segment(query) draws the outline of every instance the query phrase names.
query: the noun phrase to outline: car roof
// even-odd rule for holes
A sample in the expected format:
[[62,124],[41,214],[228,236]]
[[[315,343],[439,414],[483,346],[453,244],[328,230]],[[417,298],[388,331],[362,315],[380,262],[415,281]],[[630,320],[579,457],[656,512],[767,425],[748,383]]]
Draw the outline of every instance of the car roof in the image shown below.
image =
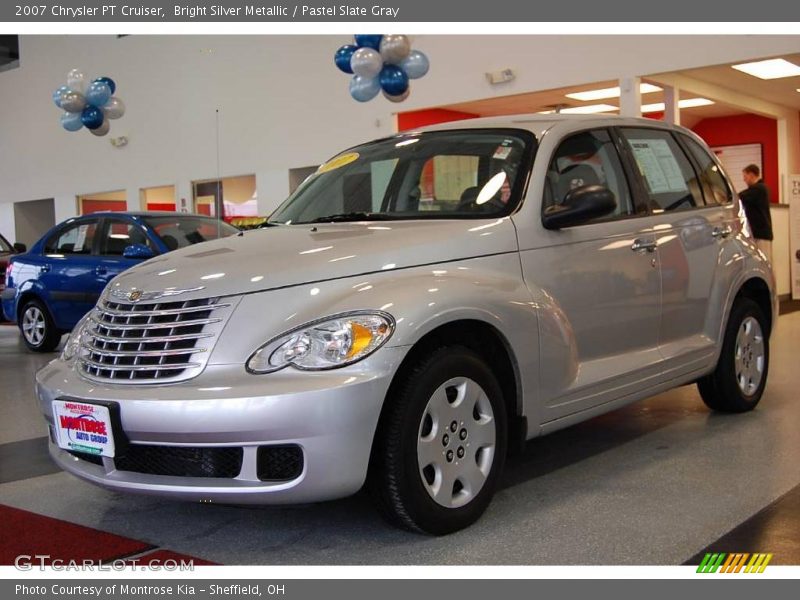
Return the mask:
[[539,140],[546,131],[556,127],[567,129],[588,127],[617,126],[643,126],[670,129],[684,129],[678,126],[657,120],[643,117],[624,117],[617,115],[594,114],[588,115],[566,114],[544,114],[536,113],[475,118],[432,125],[419,128],[412,131],[406,131],[401,134],[406,135],[421,132],[443,131],[457,129],[499,128],[522,129],[528,130],[534,133]]
[[102,216],[125,216],[134,217],[157,216],[170,216],[193,217],[203,217],[212,218],[207,215],[203,215],[195,213],[188,213],[173,211],[99,211],[72,218],[88,218]]

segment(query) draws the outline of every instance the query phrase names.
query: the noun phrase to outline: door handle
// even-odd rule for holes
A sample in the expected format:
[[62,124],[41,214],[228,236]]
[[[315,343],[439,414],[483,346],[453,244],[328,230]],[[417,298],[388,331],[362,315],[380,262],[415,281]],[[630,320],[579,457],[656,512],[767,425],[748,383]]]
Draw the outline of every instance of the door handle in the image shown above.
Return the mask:
[[107,274],[107,270],[106,267],[98,266],[97,268],[96,266],[95,273],[98,275],[103,275]]
[[51,270],[51,266],[49,264],[45,264],[41,266],[40,271],[41,273],[45,273],[50,271]]
[[631,251],[640,251],[644,250],[648,252],[654,252],[657,246],[656,241],[651,241],[640,239],[636,239],[633,243],[631,247]]
[[711,235],[715,238],[719,239],[720,238],[726,238],[732,233],[732,229],[729,225],[724,227],[714,227]]

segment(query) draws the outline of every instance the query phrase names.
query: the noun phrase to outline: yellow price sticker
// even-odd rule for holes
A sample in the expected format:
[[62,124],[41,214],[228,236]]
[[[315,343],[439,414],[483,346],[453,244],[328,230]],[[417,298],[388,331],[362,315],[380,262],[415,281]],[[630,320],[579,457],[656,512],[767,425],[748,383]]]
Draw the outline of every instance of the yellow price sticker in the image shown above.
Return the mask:
[[318,173],[323,173],[337,169],[347,165],[355,161],[360,157],[359,153],[353,152],[338,156],[321,165],[318,169]]

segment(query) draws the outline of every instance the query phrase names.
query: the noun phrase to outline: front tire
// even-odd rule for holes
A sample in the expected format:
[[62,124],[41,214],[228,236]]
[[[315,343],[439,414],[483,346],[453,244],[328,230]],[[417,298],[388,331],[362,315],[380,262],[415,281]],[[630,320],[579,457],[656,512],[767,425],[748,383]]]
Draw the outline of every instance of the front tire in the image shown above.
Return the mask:
[[28,300],[19,313],[18,324],[24,342],[29,349],[35,352],[51,352],[57,348],[61,338],[61,332],[58,331],[46,306],[40,300]]
[[448,534],[471,525],[483,514],[493,495],[505,460],[507,444],[506,410],[501,388],[488,366],[474,351],[462,346],[438,348],[418,361],[393,388],[376,435],[369,485],[383,514],[394,524],[406,529],[438,535]]
[[747,298],[739,298],[734,303],[729,318],[718,364],[712,373],[698,381],[698,388],[705,404],[714,411],[737,413],[753,410],[760,400],[767,381],[769,362],[769,343],[766,317],[758,304]]

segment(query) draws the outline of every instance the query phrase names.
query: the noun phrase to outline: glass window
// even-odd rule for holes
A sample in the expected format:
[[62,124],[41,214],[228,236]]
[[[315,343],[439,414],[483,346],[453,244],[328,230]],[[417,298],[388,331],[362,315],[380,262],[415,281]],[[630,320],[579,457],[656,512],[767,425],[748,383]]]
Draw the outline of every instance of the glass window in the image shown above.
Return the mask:
[[100,245],[100,254],[105,255],[118,256],[122,256],[126,247],[135,244],[143,244],[153,249],[152,244],[140,226],[126,221],[116,220],[106,220],[106,230]]
[[[199,214],[222,218],[228,220],[237,217],[253,217],[258,216],[258,204],[255,174],[227,178],[193,182],[194,212]],[[216,214],[221,206],[222,214]]]
[[167,247],[171,250],[210,240],[229,236],[238,233],[238,229],[224,222],[210,217],[194,216],[148,216],[143,219],[155,232]]
[[597,220],[605,220],[610,217],[631,215],[635,213],[628,185],[616,149],[606,129],[599,129],[578,133],[563,140],[554,154],[549,165],[545,185],[543,208],[563,203],[568,193],[577,188],[592,185],[600,185],[612,190],[618,203],[615,212]]
[[521,197],[530,154],[534,143],[530,134],[516,130],[475,130],[435,132],[399,136],[366,144],[349,150],[325,163],[286,200],[271,217],[270,222],[293,224],[330,221],[438,218],[468,218],[472,216],[497,216],[509,214]]
[[712,156],[699,144],[694,139],[682,134],[682,138],[699,165],[701,173],[700,175],[703,186],[706,204],[711,205],[724,205],[730,203],[733,199],[733,195],[728,183],[719,166]]
[[653,212],[662,212],[692,209],[704,205],[697,176],[691,164],[669,131],[650,129],[622,128],[623,134],[629,145],[645,185],[649,198],[650,206]]
[[0,237],[0,252],[7,253],[15,252],[14,251],[12,245],[5,240],[6,239],[1,236]]
[[91,254],[98,223],[97,221],[84,221],[61,230],[49,239],[45,246],[45,252],[48,254],[56,254],[67,255],[78,254],[87,255]]

